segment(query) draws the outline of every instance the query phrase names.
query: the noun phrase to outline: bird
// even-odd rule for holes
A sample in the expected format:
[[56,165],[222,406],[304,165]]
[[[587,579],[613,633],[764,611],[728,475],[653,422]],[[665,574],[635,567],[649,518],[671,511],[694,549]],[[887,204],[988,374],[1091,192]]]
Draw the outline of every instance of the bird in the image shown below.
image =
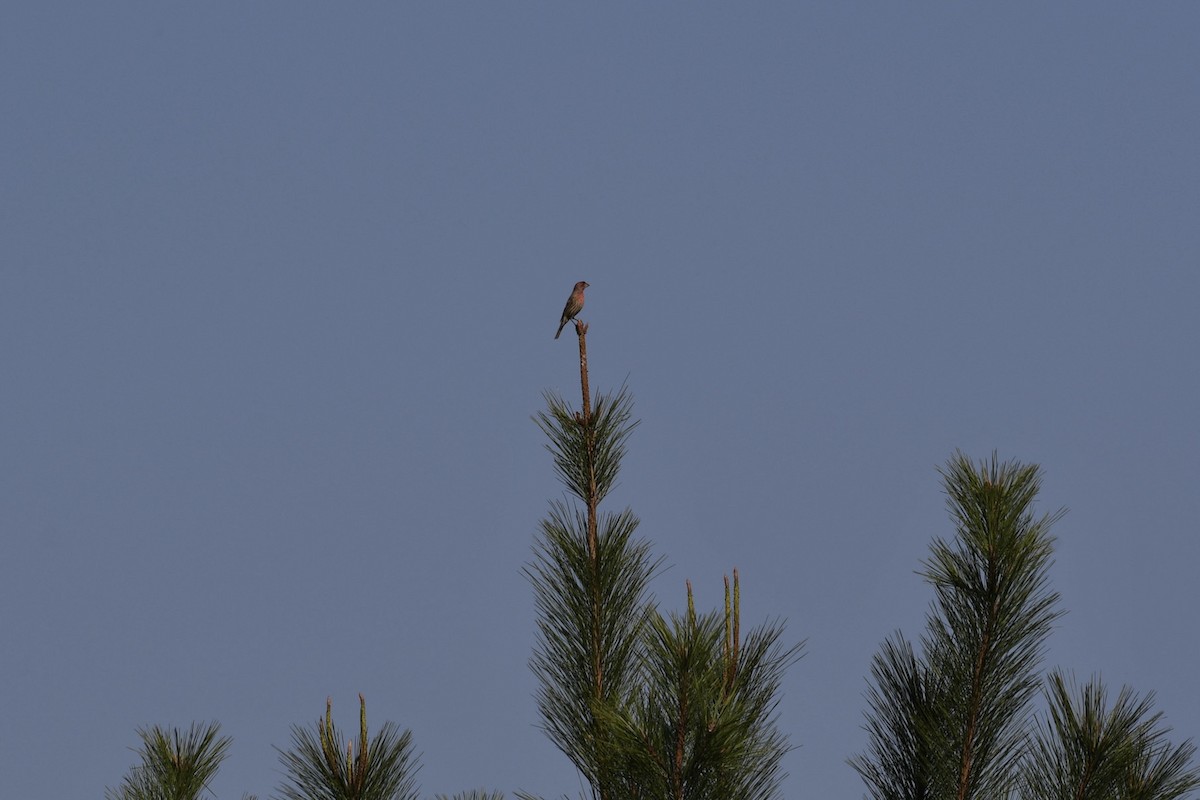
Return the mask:
[[571,320],[582,310],[585,301],[584,294],[584,290],[590,286],[586,281],[579,281],[575,285],[567,301],[562,314],[559,326],[554,338],[558,339],[564,326]]

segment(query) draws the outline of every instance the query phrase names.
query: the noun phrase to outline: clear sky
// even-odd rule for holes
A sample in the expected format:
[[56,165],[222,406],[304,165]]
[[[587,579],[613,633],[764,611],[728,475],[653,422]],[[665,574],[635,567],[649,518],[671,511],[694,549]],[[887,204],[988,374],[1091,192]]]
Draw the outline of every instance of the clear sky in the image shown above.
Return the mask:
[[0,14],[0,686],[0,776],[10,798],[96,798],[132,764],[137,726],[219,720],[234,744],[213,789],[220,800],[274,792],[292,724],[313,724],[331,695],[339,724],[353,726],[361,691],[373,726],[390,719],[414,732],[425,796],[479,787],[577,795],[578,777],[539,730],[528,659],[534,639],[532,591],[521,574],[541,515],[562,494],[532,417],[546,388],[577,397],[576,338],[551,339],[571,285],[585,279],[593,390],[629,385],[640,421],[610,511],[629,506],[669,568],[653,585],[664,609],[681,608],[688,578],[703,609],[720,603],[722,575],[741,570],[745,625],[780,616],[807,653],[786,677],[779,722],[798,748],[785,759],[787,798],[860,798],[863,785],[844,760],[864,749],[863,696],[872,653],[895,628],[917,637],[931,594],[915,574],[933,536],[951,534],[935,469],[955,451],[1041,463],[1044,512],[1065,507],[1051,580],[1067,612],[1049,642],[1046,664],[1154,692],[1178,740],[1200,736],[1197,662],[1200,346],[1200,7],[1187,3],[822,4],[204,3],[9,3]]

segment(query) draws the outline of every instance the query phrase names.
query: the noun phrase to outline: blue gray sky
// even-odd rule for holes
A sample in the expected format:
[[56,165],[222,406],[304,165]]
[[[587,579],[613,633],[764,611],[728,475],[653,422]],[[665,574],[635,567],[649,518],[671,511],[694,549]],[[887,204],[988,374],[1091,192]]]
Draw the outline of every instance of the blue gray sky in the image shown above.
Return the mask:
[[352,727],[361,691],[373,726],[390,719],[414,732],[425,796],[479,787],[577,795],[580,780],[536,726],[532,593],[521,571],[547,503],[562,496],[532,417],[546,389],[577,396],[575,336],[551,339],[570,286],[585,279],[593,388],[630,387],[639,420],[611,510],[629,506],[668,568],[652,587],[664,609],[681,607],[688,578],[703,609],[720,604],[722,575],[740,569],[746,625],[781,616],[807,654],[787,675],[779,719],[797,749],[786,757],[786,797],[859,798],[864,787],[844,760],[864,749],[863,696],[872,653],[894,629],[918,636],[931,595],[915,573],[932,537],[951,535],[936,470],[955,450],[1043,465],[1042,511],[1065,507],[1051,579],[1067,612],[1049,642],[1046,664],[1155,693],[1177,740],[1200,736],[1196,643],[1200,298],[1200,11],[1193,4],[569,4],[11,3],[0,15],[0,452],[1,773],[11,797],[97,797],[132,764],[137,726],[217,719],[235,742],[213,789],[219,799],[274,792],[292,724],[313,724],[332,695],[337,722]]

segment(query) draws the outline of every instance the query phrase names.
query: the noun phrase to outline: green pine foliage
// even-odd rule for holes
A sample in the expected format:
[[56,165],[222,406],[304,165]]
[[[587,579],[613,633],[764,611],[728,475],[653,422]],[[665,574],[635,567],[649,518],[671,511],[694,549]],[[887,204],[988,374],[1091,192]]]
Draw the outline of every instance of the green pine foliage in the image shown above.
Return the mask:
[[553,502],[534,546],[534,559],[524,570],[533,587],[539,636],[530,662],[539,682],[537,701],[545,732],[602,797],[608,797],[615,778],[607,729],[600,718],[604,710],[631,693],[644,630],[653,613],[646,589],[660,562],[651,556],[648,543],[633,539],[639,519],[628,509],[616,514],[599,513],[596,506],[614,485],[625,443],[633,427],[630,396],[624,389],[614,396],[599,396],[591,416],[573,413],[562,399],[547,393],[548,410],[535,419],[547,436],[558,475],[569,492],[583,502],[583,507]]
[[647,595],[647,586],[662,562],[652,557],[647,543],[633,539],[639,520],[627,509],[617,514],[601,513],[597,507],[613,488],[634,422],[628,391],[597,398],[594,412],[590,411],[581,335],[582,410],[576,413],[558,395],[546,394],[547,409],[534,418],[547,437],[558,477],[579,504],[553,502],[535,543],[533,560],[525,569],[534,591],[539,637],[530,663],[539,681],[538,704],[545,732],[587,780],[592,797],[608,800],[663,798],[729,800],[768,800],[778,796],[781,757],[790,749],[774,718],[783,674],[799,655],[799,646],[783,647],[781,625],[763,625],[741,639],[736,578],[724,612],[696,615],[689,585],[687,614],[662,616]]
[[655,615],[647,629],[638,685],[622,704],[609,708],[604,720],[611,729],[612,761],[619,765],[620,796],[635,798],[709,798],[725,800],[768,800],[779,796],[780,760],[791,748],[774,720],[784,671],[799,657],[801,645],[782,647],[782,626],[768,624],[753,630],[740,640],[736,575],[732,604],[727,590],[726,611],[697,616],[689,584],[687,614]]
[[[685,613],[661,613],[648,590],[662,563],[636,535],[640,520],[627,508],[614,514],[598,507],[613,491],[635,422],[628,390],[590,400],[585,325],[579,326],[582,405],[576,412],[557,394],[545,393],[546,410],[535,415],[567,497],[551,503],[523,572],[534,590],[537,636],[531,661],[543,730],[580,773],[592,800],[776,800],[781,797],[782,760],[792,747],[778,725],[777,710],[785,673],[800,657],[804,643],[786,645],[782,623],[769,622],[741,633],[739,574],[726,581],[724,609],[697,614],[689,581]],[[1183,800],[1200,786],[1191,740],[1173,746],[1150,694],[1141,699],[1125,686],[1110,706],[1098,677],[1079,688],[1056,670],[1042,683],[1039,671],[1047,638],[1061,611],[1046,578],[1053,554],[1052,527],[1061,514],[1034,514],[1042,474],[1037,466],[991,459],[977,464],[957,452],[940,472],[955,535],[935,539],[919,573],[934,590],[919,647],[898,631],[886,639],[873,659],[866,699],[867,751],[849,760],[874,800]],[[417,800],[416,774],[420,767],[410,734],[387,722],[370,738],[361,694],[358,739],[346,741],[333,723],[331,701],[314,727],[294,726],[292,748],[278,751],[285,773],[276,800]],[[141,729],[140,761],[104,800],[202,800],[230,744],[215,722],[183,730]],[[434,800],[504,800],[501,791],[476,790]],[[1030,705],[1041,687],[1048,710],[1035,720]],[[517,791],[519,800],[540,800],[534,795]]]
[[645,542],[632,540],[638,521],[628,510],[618,515],[600,515],[595,560],[588,553],[585,515],[557,503],[542,525],[542,535],[535,546],[534,560],[525,571],[534,588],[538,638],[530,664],[538,679],[537,702],[545,732],[589,781],[596,785],[606,780],[601,744],[603,734],[596,713],[631,690],[644,628],[652,616],[646,588],[658,565]]
[[939,756],[930,733],[937,728],[937,700],[943,690],[937,675],[918,659],[911,644],[901,634],[897,633],[883,643],[872,664],[872,682],[867,691],[867,700],[870,708],[865,727],[869,735],[871,751],[850,761],[877,800],[928,800],[948,795],[934,781],[935,765]]
[[1200,771],[1190,765],[1195,749],[1190,740],[1173,747],[1159,713],[1151,713],[1152,695],[1141,700],[1126,686],[1110,709],[1103,684],[1096,678],[1077,691],[1057,669],[1045,681],[1046,714],[1034,720],[1030,702],[1043,684],[1038,672],[1046,638],[1058,616],[1058,595],[1048,588],[1047,573],[1054,549],[1049,529],[1062,513],[1036,517],[1032,509],[1040,487],[1040,468],[996,459],[975,465],[959,452],[941,472],[956,536],[951,541],[936,538],[920,573],[935,591],[920,652],[899,632],[885,640],[872,663],[865,728],[869,738],[869,751],[850,760],[874,799],[891,800],[1179,800],[1200,786]]
[[1141,699],[1128,687],[1123,687],[1110,708],[1103,683],[1096,677],[1078,689],[1057,669],[1047,679],[1045,690],[1048,710],[1038,727],[1024,773],[1020,796],[1024,800],[1178,800],[1200,786],[1200,770],[1189,765],[1196,749],[1189,740],[1175,747],[1165,738],[1170,731],[1162,722],[1162,712],[1152,712],[1153,693]]
[[208,785],[226,756],[232,739],[219,735],[219,723],[213,722],[204,725],[193,723],[186,732],[176,728],[169,730],[156,726],[137,730],[142,743],[139,753],[140,763],[129,770],[119,787],[106,789],[105,800],[198,800],[208,793]]
[[373,739],[368,740],[365,701],[360,694],[360,712],[359,739],[346,741],[332,721],[331,700],[327,700],[325,715],[311,728],[297,726],[293,727],[293,749],[280,751],[280,759],[285,771],[285,780],[278,795],[285,800],[416,800],[419,796],[414,777],[419,768],[410,731],[400,732],[392,722],[385,722]]
[[600,503],[615,486],[621,462],[626,452],[626,442],[638,424],[632,417],[632,396],[623,386],[615,395],[598,395],[594,408],[587,415],[573,410],[562,397],[552,392],[543,393],[548,408],[534,416],[535,422],[549,440],[546,447],[553,457],[556,474],[568,491],[586,505]]
[[1053,554],[1050,528],[1059,515],[1034,516],[1033,505],[1042,481],[1038,466],[992,461],[976,465],[958,452],[942,472],[948,507],[957,532],[954,540],[935,539],[922,574],[935,593],[919,657],[899,632],[886,642],[874,659],[866,727],[870,737],[869,752],[851,760],[875,799],[908,800],[927,798],[987,800],[1008,797],[1017,784],[1019,760],[1029,724],[1030,702],[1039,687],[1038,667],[1046,639],[1057,616],[1057,594],[1048,589],[1047,572]]

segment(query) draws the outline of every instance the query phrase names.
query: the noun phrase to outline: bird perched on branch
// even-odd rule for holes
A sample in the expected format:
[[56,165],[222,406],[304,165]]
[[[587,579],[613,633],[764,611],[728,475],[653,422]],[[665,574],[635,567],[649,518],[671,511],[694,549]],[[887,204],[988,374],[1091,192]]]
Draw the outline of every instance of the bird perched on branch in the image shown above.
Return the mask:
[[554,338],[558,339],[564,326],[578,314],[582,309],[584,305],[584,290],[591,285],[584,281],[579,281],[575,285],[568,299],[564,308],[558,329]]

